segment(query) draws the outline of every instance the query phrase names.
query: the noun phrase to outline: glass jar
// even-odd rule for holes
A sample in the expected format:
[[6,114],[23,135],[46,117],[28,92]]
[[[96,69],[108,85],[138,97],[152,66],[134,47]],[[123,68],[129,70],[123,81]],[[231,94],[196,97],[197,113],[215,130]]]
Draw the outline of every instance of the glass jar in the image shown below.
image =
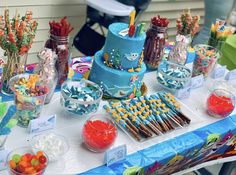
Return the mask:
[[112,119],[105,116],[101,114],[97,114],[89,118],[84,125],[83,128],[82,136],[84,144],[85,144],[88,149],[94,152],[103,152],[110,148],[114,143],[117,136],[117,129]]
[[46,48],[39,52],[38,56],[39,60],[39,64],[38,65],[35,69],[34,73],[39,74],[40,78],[42,83],[47,84],[48,88],[49,86],[49,91],[47,95],[45,100],[45,104],[47,104],[50,102],[57,84],[58,78],[57,70],[56,69],[55,64],[57,60],[57,55],[54,50],[53,52],[51,48],[50,50]]
[[210,94],[207,100],[207,110],[208,114],[214,117],[221,118],[223,118],[229,115],[234,110],[235,106],[235,96],[229,91],[225,89],[214,89]]
[[189,46],[191,41],[189,41],[189,38],[183,35],[177,35],[176,38],[176,42],[174,47],[170,52],[168,56],[168,60],[175,63],[183,65],[185,65],[187,60],[187,50]]
[[60,85],[67,79],[68,71],[68,64],[70,55],[69,42],[69,37],[67,36],[57,36],[50,34],[50,36],[46,43],[45,42],[45,47],[48,48],[49,48],[56,52],[58,58],[56,62],[56,66],[58,74],[58,85]]
[[151,24],[150,23],[150,27],[147,31],[146,34],[146,38],[144,46],[144,61],[150,70],[151,69],[157,69],[162,59],[164,53],[165,43],[165,42],[167,38],[167,27],[159,27],[155,25]]
[[25,67],[28,55],[28,53],[27,53],[23,55],[19,55],[18,53],[6,51],[6,63],[3,68],[3,73],[1,78],[2,84],[1,92],[6,95],[12,95],[14,94],[12,90],[10,89],[9,80],[16,75],[19,74],[25,73]]

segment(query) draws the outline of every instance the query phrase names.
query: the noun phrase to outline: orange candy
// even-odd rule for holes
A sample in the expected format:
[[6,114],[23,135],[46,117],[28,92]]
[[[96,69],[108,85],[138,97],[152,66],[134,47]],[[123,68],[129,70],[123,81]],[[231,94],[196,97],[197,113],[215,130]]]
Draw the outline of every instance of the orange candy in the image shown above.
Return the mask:
[[13,169],[17,168],[16,167],[16,164],[14,160],[10,160],[9,162],[9,166]]

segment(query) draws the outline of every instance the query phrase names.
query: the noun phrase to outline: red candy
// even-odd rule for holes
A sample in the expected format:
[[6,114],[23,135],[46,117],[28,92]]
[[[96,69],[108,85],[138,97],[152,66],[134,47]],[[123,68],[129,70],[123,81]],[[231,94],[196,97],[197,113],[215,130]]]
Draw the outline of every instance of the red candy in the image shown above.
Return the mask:
[[96,121],[89,121],[84,125],[83,134],[83,138],[86,145],[91,149],[95,151],[104,151],[110,147],[114,142],[116,138],[117,134],[117,132],[116,127],[109,123],[98,120],[94,120]]
[[162,18],[158,15],[157,17],[153,17],[151,20],[151,23],[156,26],[161,27],[167,27],[169,23],[169,20],[166,18]]
[[208,110],[210,113],[211,114],[220,116],[224,117],[230,114],[234,109],[234,104],[231,98],[223,96],[219,96],[215,94],[211,94],[207,101],[207,104]]
[[42,165],[43,164],[47,162],[47,158],[43,155],[39,157],[39,161]]
[[133,25],[132,24],[129,28],[128,34],[130,37],[134,36],[135,32],[135,26]]

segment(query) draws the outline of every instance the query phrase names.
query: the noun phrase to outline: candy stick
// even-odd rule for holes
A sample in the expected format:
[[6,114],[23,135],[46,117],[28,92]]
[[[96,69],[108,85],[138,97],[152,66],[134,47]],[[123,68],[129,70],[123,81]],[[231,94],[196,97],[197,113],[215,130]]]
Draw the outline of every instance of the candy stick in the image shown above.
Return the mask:
[[145,95],[144,98],[146,101],[146,105],[147,103],[150,107],[153,112],[154,110],[154,115],[159,124],[162,128],[163,132],[169,131],[169,129],[163,119],[161,118],[160,113],[160,112],[155,109],[151,104],[147,97]]
[[[136,107],[140,114],[141,111],[142,116],[140,115],[137,116],[140,118],[145,122],[143,123],[147,123],[147,124],[153,132],[157,135],[159,135],[159,128],[155,123],[153,119],[154,119],[150,114],[149,116],[150,112],[148,111],[146,111],[145,107],[141,107],[142,103],[140,102],[137,103],[138,102],[133,99],[131,99],[131,104],[135,105],[136,104]],[[135,112],[137,112],[136,109]],[[150,121],[150,125],[149,123]]]
[[[117,121],[118,116],[116,115],[112,115],[113,119],[114,117],[119,124],[120,122],[120,126],[124,129],[128,130],[135,138],[135,140],[136,138],[139,142],[141,139],[136,131],[132,129],[132,128],[128,126],[124,120],[120,118],[121,119]],[[110,107],[109,107],[105,105],[103,107],[106,111],[110,111],[111,114],[111,110]]]
[[134,9],[132,12],[131,10],[130,16],[130,20],[129,27],[133,25],[134,25],[135,17],[135,15],[136,13]]
[[[126,107],[126,104],[121,101],[121,105],[122,107],[126,108],[126,110],[128,111],[128,113],[133,115],[134,117],[135,115],[135,120],[132,120],[132,122],[136,122],[134,123],[138,125],[138,128],[142,134],[146,137],[151,137],[152,135],[152,134],[146,127],[144,123],[143,124],[139,117],[137,117],[137,115],[132,111],[128,109],[130,108],[127,108]],[[128,116],[131,117],[131,115]]]
[[151,107],[144,102],[147,102],[143,99],[140,98],[142,97],[139,97],[137,98],[139,102],[141,102],[142,105],[140,106],[145,107],[147,113],[148,111],[150,115],[149,116],[153,122],[153,123],[156,127],[157,128],[159,129],[157,130],[163,131],[162,128],[158,122],[153,114],[153,113],[149,108]]
[[165,123],[165,125],[166,125],[168,129],[166,130],[171,130],[172,129],[171,125],[170,125],[168,120],[166,116],[164,115],[162,114],[164,114],[162,110],[159,106],[160,106],[160,104],[156,104],[153,99],[148,98],[150,99],[148,101],[153,110],[158,111],[156,113],[158,114],[159,112],[159,115],[162,119],[163,123]]
[[168,124],[173,128],[175,126],[173,126],[171,121],[172,121],[179,126],[183,126],[180,124],[183,122],[178,122],[180,121],[175,119],[175,115],[172,115],[171,110],[171,109],[166,107],[165,103],[161,103],[160,98],[156,97],[158,96],[152,95],[151,94],[150,99],[155,99],[153,100],[157,99],[159,102],[158,104],[154,102],[154,104],[160,106],[160,111],[161,109],[164,114],[165,112],[165,116],[171,120],[168,120]]
[[[150,119],[147,114],[146,116],[145,113],[142,115],[141,116],[142,112],[143,111],[139,111],[135,109],[134,112],[139,114],[137,116],[142,122],[142,124],[143,122],[145,126],[146,124],[151,130],[153,132],[157,135],[159,135],[159,132],[156,128],[154,124],[148,119]],[[137,109],[139,109],[138,107]]]
[[[169,95],[166,93],[159,94],[161,93],[157,94],[167,105],[168,106],[173,110],[174,110],[174,111],[182,120],[188,124],[191,122],[191,119],[190,119],[181,112],[179,107],[177,109],[176,106],[178,106],[180,106],[169,102],[168,102],[164,95]],[[172,97],[173,99],[173,96]]]

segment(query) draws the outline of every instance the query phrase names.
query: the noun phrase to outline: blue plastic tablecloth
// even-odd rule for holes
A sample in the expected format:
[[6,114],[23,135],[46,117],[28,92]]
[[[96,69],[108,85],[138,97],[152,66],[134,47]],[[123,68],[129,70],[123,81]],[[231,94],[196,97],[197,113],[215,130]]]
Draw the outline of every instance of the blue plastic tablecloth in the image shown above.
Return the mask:
[[161,143],[157,144],[134,153],[127,156],[126,159],[109,166],[103,165],[90,170],[80,174],[83,175],[105,175],[127,175],[138,174],[138,172],[143,172],[140,174],[152,174],[165,175],[174,173],[205,162],[219,158],[227,157],[236,155],[236,115],[233,115],[217,122],[184,134],[174,138]]

